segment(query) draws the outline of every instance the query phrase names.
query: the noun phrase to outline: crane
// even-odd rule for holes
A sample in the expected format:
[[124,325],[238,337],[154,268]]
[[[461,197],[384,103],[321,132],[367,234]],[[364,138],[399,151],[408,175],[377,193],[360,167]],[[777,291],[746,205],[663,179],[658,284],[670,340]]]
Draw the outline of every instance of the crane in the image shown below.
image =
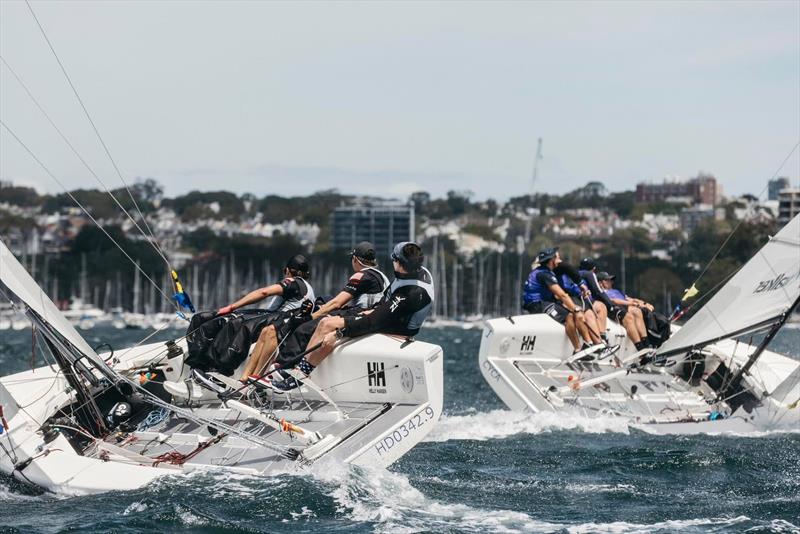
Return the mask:
[[[529,200],[533,199],[538,172],[538,166],[539,162],[542,158],[542,137],[538,138],[537,149],[533,167],[532,177],[529,195]],[[525,232],[525,238],[524,243],[526,247],[530,241],[530,234],[533,214],[529,213],[526,223]]]

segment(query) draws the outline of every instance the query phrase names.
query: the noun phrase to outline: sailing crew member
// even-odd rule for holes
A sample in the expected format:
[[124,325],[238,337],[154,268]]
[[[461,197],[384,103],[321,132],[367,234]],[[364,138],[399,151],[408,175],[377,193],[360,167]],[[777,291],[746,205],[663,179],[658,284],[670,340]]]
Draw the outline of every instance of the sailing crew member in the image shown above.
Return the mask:
[[582,279],[578,270],[572,265],[563,260],[555,267],[554,272],[558,278],[560,286],[571,298],[575,305],[579,306],[583,312],[583,324],[578,323],[578,329],[585,327],[588,334],[592,341],[592,344],[603,344],[605,341],[604,336],[605,330],[600,330],[597,316],[593,311],[590,291]]
[[310,268],[307,258],[300,253],[289,258],[283,271],[284,278],[281,282],[252,291],[234,303],[223,307],[218,310],[217,315],[224,315],[246,306],[268,299],[265,308],[266,312],[282,312],[298,310],[306,300],[314,301],[315,297],[313,289],[306,279],[310,276]]
[[586,286],[590,291],[593,310],[596,316],[601,335],[607,331],[607,319],[609,310],[613,308],[613,304],[606,294],[596,277],[597,267],[594,258],[586,257],[579,263],[579,273]]
[[[565,326],[566,333],[576,353],[592,346],[593,342],[584,323],[583,333],[578,325],[582,322],[583,317],[582,308],[575,304],[571,298],[558,283],[558,279],[553,270],[562,262],[556,246],[540,251],[535,262],[536,266],[530,274],[524,285],[523,296],[523,308],[530,313],[544,313]],[[584,344],[580,343],[583,336]]]
[[[309,343],[309,347],[320,346],[301,359],[295,368],[301,379],[308,376],[332,351],[337,341],[345,337],[353,338],[373,333],[380,333],[408,338],[417,334],[431,311],[434,301],[434,287],[432,275],[423,265],[424,255],[419,245],[413,242],[400,242],[393,248],[392,257],[395,278],[388,289],[386,298],[373,308],[351,316],[328,316],[321,321]],[[279,371],[284,380],[272,380],[271,385],[276,392],[282,392],[294,389],[303,383],[293,376]]]
[[[288,259],[283,271],[284,279],[277,283],[252,291],[237,301],[218,310],[217,315],[225,315],[243,307],[268,299],[264,311],[274,314],[267,323],[267,325],[276,323],[300,312],[302,308],[310,310],[315,300],[314,290],[307,280],[310,275],[310,268],[308,260],[303,254],[297,254]],[[267,328],[263,327],[260,332],[258,340],[252,354],[259,355],[265,350],[264,346],[268,339],[264,333]],[[294,324],[289,321],[281,321],[285,330]],[[275,333],[275,327],[270,330]]]
[[390,283],[387,277],[378,269],[374,247],[370,242],[364,241],[357,244],[349,254],[353,273],[341,291],[332,299],[323,305],[310,316],[312,320],[304,322],[295,328],[281,344],[278,340],[276,325],[271,325],[263,329],[258,340],[263,343],[258,347],[258,352],[254,351],[240,379],[244,382],[252,378],[257,378],[269,365],[273,355],[277,358],[278,367],[292,367],[298,362],[294,359],[305,349],[323,317],[327,315],[353,315],[378,305]]
[[638,299],[630,298],[621,291],[613,287],[615,276],[605,272],[599,272],[596,277],[614,306],[608,312],[622,324],[637,350],[641,350],[650,347],[642,309],[654,310],[652,305]]

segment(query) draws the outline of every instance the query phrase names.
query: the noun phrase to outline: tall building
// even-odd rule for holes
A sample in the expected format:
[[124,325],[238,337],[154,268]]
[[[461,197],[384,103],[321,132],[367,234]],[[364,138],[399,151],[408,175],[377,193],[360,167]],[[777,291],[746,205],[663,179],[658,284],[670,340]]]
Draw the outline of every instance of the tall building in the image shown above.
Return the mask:
[[331,216],[332,220],[331,229],[331,248],[343,250],[351,249],[360,241],[369,241],[374,244],[378,261],[384,264],[390,257],[394,244],[401,241],[413,241],[415,237],[415,218],[414,205],[404,203],[388,201],[374,201],[370,200],[356,205],[336,208]]
[[787,188],[780,191],[778,199],[779,203],[778,208],[778,221],[780,225],[786,224],[800,212],[800,188]]
[[768,200],[779,200],[779,194],[781,190],[790,188],[790,183],[787,177],[779,177],[774,179],[773,179],[768,182]]
[[673,180],[665,180],[661,183],[639,183],[636,188],[635,199],[637,203],[655,203],[681,201],[693,204],[706,204],[714,206],[719,202],[721,195],[721,187],[714,176],[700,173],[697,177],[685,181]]

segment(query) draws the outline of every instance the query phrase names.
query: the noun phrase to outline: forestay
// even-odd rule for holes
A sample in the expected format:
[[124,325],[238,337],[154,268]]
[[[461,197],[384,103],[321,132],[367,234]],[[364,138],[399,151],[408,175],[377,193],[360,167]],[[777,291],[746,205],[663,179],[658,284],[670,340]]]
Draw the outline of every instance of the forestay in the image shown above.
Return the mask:
[[97,364],[103,366],[102,361],[95,352],[75,329],[13,255],[6,245],[0,240],[0,291],[3,291],[3,286],[33,311],[43,318],[45,322],[49,324],[74,347]]
[[670,355],[701,347],[710,343],[777,322],[783,314],[793,306],[800,296],[800,214],[788,223],[709,300],[681,329],[674,333],[656,352],[660,355]]

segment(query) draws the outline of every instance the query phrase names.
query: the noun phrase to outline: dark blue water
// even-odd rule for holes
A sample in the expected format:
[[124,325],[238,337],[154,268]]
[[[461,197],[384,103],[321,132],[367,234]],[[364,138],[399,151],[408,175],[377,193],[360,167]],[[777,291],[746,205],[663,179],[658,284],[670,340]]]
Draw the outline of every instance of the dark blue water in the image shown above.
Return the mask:
[[[617,423],[550,416],[528,416],[508,412],[484,383],[475,364],[480,332],[443,329],[426,331],[422,338],[442,345],[445,351],[445,415],[430,437],[388,470],[369,471],[340,465],[316,464],[306,476],[255,477],[206,473],[166,479],[140,490],[87,497],[65,498],[34,492],[5,477],[0,480],[0,531],[19,532],[134,532],[149,531],[184,532],[414,532],[418,531],[455,532],[561,531],[566,532],[800,532],[800,432],[751,436],[710,436],[660,437],[629,430]],[[26,369],[30,358],[30,332],[0,332],[0,374]],[[141,332],[106,330],[87,335],[92,344],[108,341],[121,347],[139,340]],[[784,329],[770,348],[800,357],[800,330]]]

